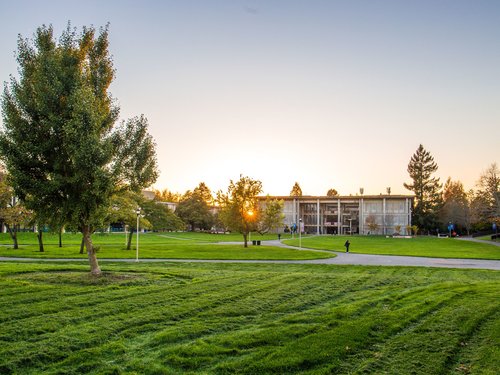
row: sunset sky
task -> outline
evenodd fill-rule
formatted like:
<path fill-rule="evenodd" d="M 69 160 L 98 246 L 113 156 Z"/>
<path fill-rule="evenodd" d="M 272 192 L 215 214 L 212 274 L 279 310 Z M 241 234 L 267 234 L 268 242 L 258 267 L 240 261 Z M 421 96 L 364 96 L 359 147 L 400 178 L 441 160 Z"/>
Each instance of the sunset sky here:
<path fill-rule="evenodd" d="M 402 184 L 410 181 L 406 169 L 410 158 L 421 142 L 440 166 L 436 175 L 444 182 L 448 176 L 463 182 L 466 188 L 472 188 L 483 170 L 494 162 L 500 163 L 500 1 L 467 0 L 395 1 L 374 0 L 358 1 L 281 0 L 117 1 L 12 1 L 0 0 L 0 82 L 8 81 L 10 74 L 17 75 L 15 55 L 18 34 L 30 38 L 38 25 L 52 24 L 58 37 L 69 21 L 77 28 L 86 25 L 103 26 L 110 22 L 110 47 L 117 73 L 110 90 L 120 105 L 122 119 L 143 114 L 149 119 L 150 131 L 156 140 L 160 177 L 155 188 L 183 192 L 203 181 L 213 190 L 226 189 L 230 179 L 238 179 L 240 174 L 261 180 L 266 194 L 288 195 L 295 181 L 299 182 L 305 195 L 324 195 L 331 186 L 343 195 L 356 194 L 362 186 L 366 194 L 380 194 L 389 186 L 393 193 L 409 194 Z"/>

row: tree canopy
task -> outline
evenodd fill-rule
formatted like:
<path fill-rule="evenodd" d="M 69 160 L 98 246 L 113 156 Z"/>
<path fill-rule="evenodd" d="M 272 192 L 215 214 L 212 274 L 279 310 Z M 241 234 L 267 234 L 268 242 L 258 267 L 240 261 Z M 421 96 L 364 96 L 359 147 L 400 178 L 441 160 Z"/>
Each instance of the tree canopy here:
<path fill-rule="evenodd" d="M 189 225 L 191 231 L 194 231 L 196 228 L 204 230 L 210 229 L 214 222 L 214 218 L 206 201 L 206 197 L 203 197 L 197 189 L 195 192 L 187 194 L 185 196 L 177 206 L 176 211 L 177 216 Z"/>
<path fill-rule="evenodd" d="M 468 198 L 467 194 L 464 189 L 463 184 L 459 181 L 454 181 L 448 178 L 444 185 L 442 196 L 443 203 L 440 209 L 439 216 L 442 224 L 446 227 L 449 223 L 453 223 L 457 229 L 464 229 L 468 232 L 470 229 L 470 214 Z"/>
<path fill-rule="evenodd" d="M 500 225 L 500 171 L 496 163 L 493 163 L 482 173 L 477 184 L 478 188 L 478 193 L 479 199 L 482 203 L 480 209 L 481 213 L 480 213 L 482 220 Z"/>
<path fill-rule="evenodd" d="M 91 238 L 92 232 L 103 223 L 109 209 L 111 196 L 118 190 L 139 190 L 153 183 L 158 176 L 154 142 L 147 131 L 147 119 L 142 116 L 124 122 L 119 126 L 115 126 L 120 110 L 108 90 L 115 73 L 112 60 L 108 51 L 108 28 L 101 28 L 98 33 L 93 27 L 84 27 L 80 34 L 69 26 L 57 41 L 54 37 L 52 26 L 43 26 L 37 29 L 32 40 L 19 38 L 17 57 L 19 68 L 19 80 L 11 77 L 10 84 L 5 87 L 2 98 L 2 111 L 4 126 L 0 134 L 0 155 L 10 175 L 10 182 L 16 195 L 25 203 L 26 207 L 43 217 L 56 213 L 61 216 L 63 222 L 77 227 L 82 231 L 92 273 L 99 274 L 100 270 Z"/>
<path fill-rule="evenodd" d="M 258 221 L 260 212 L 259 207 L 258 195 L 262 193 L 262 182 L 245 176 L 240 175 L 240 179 L 236 182 L 230 181 L 227 193 L 220 191 L 217 194 L 217 201 L 220 207 L 219 218 L 222 223 L 230 230 L 240 232 L 244 238 L 244 247 L 248 247 L 248 235 Z"/>
<path fill-rule="evenodd" d="M 273 199 L 267 196 L 263 208 L 261 208 L 261 212 L 259 220 L 257 227 L 258 232 L 262 234 L 275 230 L 283 226 L 285 216 L 283 212 L 284 204 L 284 200 Z"/>

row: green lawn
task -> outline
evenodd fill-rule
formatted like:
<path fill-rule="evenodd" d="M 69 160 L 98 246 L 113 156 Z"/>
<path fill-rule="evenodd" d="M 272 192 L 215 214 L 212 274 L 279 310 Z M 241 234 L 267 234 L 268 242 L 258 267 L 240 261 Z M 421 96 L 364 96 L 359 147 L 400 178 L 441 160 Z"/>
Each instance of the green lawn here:
<path fill-rule="evenodd" d="M 500 367 L 500 272 L 476 270 L 309 265 L 163 264 L 104 264 L 105 275 L 96 279 L 90 276 L 86 265 L 19 263 L 1 262 L 0 270 L 0 373 L 5 374 L 181 374 L 277 374 L 497 374 Z"/>
<path fill-rule="evenodd" d="M 267 246 L 256 246 L 250 245 L 245 249 L 242 244 L 216 244 L 216 238 L 223 238 L 227 243 L 229 238 L 236 241 L 242 241 L 242 235 L 218 235 L 187 233 L 172 234 L 168 233 L 149 233 L 140 235 L 139 252 L 139 258 L 204 259 L 223 259 L 276 260 L 298 260 L 328 258 L 335 257 L 333 253 L 306 251 Z M 35 233 L 19 233 L 20 248 L 16 250 L 12 249 L 12 243 L 8 234 L 0 234 L 0 256 L 13 257 L 62 258 L 87 258 L 87 254 L 79 254 L 81 234 L 74 234 L 66 233 L 63 237 L 63 248 L 58 248 L 58 236 L 53 234 L 44 234 L 45 251 L 40 253 Z M 125 250 L 125 234 L 93 234 L 93 244 L 99 247 L 98 258 L 135 258 L 136 254 L 135 247 L 135 235 L 132 244 L 132 250 Z"/>
<path fill-rule="evenodd" d="M 421 256 L 426 257 L 459 258 L 470 258 L 500 260 L 500 247 L 493 244 L 481 243 L 450 238 L 423 237 L 409 238 L 387 238 L 383 236 L 314 236 L 302 238 L 302 247 L 313 249 L 321 249 L 345 252 L 344 244 L 347 239 L 351 242 L 350 252 L 357 253 L 393 255 Z M 295 246 L 299 246 L 299 239 L 283 241 L 287 244 Z"/>

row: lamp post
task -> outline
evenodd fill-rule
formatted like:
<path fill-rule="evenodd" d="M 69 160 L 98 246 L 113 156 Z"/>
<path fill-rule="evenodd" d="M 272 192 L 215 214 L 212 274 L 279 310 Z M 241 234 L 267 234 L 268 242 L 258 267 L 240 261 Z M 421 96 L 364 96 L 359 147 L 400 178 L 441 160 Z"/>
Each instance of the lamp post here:
<path fill-rule="evenodd" d="M 301 249 L 301 240 L 302 224 L 302 220 L 300 217 L 299 222 L 299 249 Z"/>
<path fill-rule="evenodd" d="M 140 261 L 139 260 L 138 258 L 139 250 L 139 219 L 141 211 L 140 207 L 136 209 L 137 218 L 136 233 L 137 231 L 136 242 L 136 262 Z"/>
<path fill-rule="evenodd" d="M 247 223 L 248 237 L 248 241 L 251 242 L 251 226 L 250 228 L 249 223 L 253 218 L 254 213 L 253 210 L 249 209 L 247 212 Z"/>

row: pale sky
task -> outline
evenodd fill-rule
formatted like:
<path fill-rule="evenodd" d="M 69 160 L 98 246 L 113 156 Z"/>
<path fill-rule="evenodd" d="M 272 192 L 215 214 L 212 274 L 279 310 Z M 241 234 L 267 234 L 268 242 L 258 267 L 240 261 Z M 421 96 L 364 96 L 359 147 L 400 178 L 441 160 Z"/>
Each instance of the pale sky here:
<path fill-rule="evenodd" d="M 273 195 L 288 195 L 295 181 L 299 182 L 305 195 L 324 195 L 331 186 L 343 195 L 356 194 L 362 186 L 366 194 L 380 194 L 389 186 L 393 193 L 409 194 L 402 184 L 410 181 L 406 169 L 410 158 L 421 142 L 440 166 L 436 175 L 443 183 L 448 176 L 463 182 L 466 188 L 472 188 L 480 175 L 492 162 L 500 163 L 500 1 L 467 0 L 395 1 L 273 0 L 83 1 L 12 1 L 0 0 L 0 82 L 8 81 L 10 74 L 17 75 L 15 56 L 17 34 L 31 38 L 38 25 L 52 24 L 58 37 L 69 21 L 80 30 L 83 25 L 103 26 L 110 22 L 110 48 L 117 72 L 111 91 L 120 104 L 122 119 L 143 114 L 149 119 L 151 133 L 156 141 L 161 175 L 154 187 L 183 192 L 203 181 L 213 190 L 226 190 L 230 179 L 236 180 L 243 174 L 262 181 L 265 193 Z"/>

